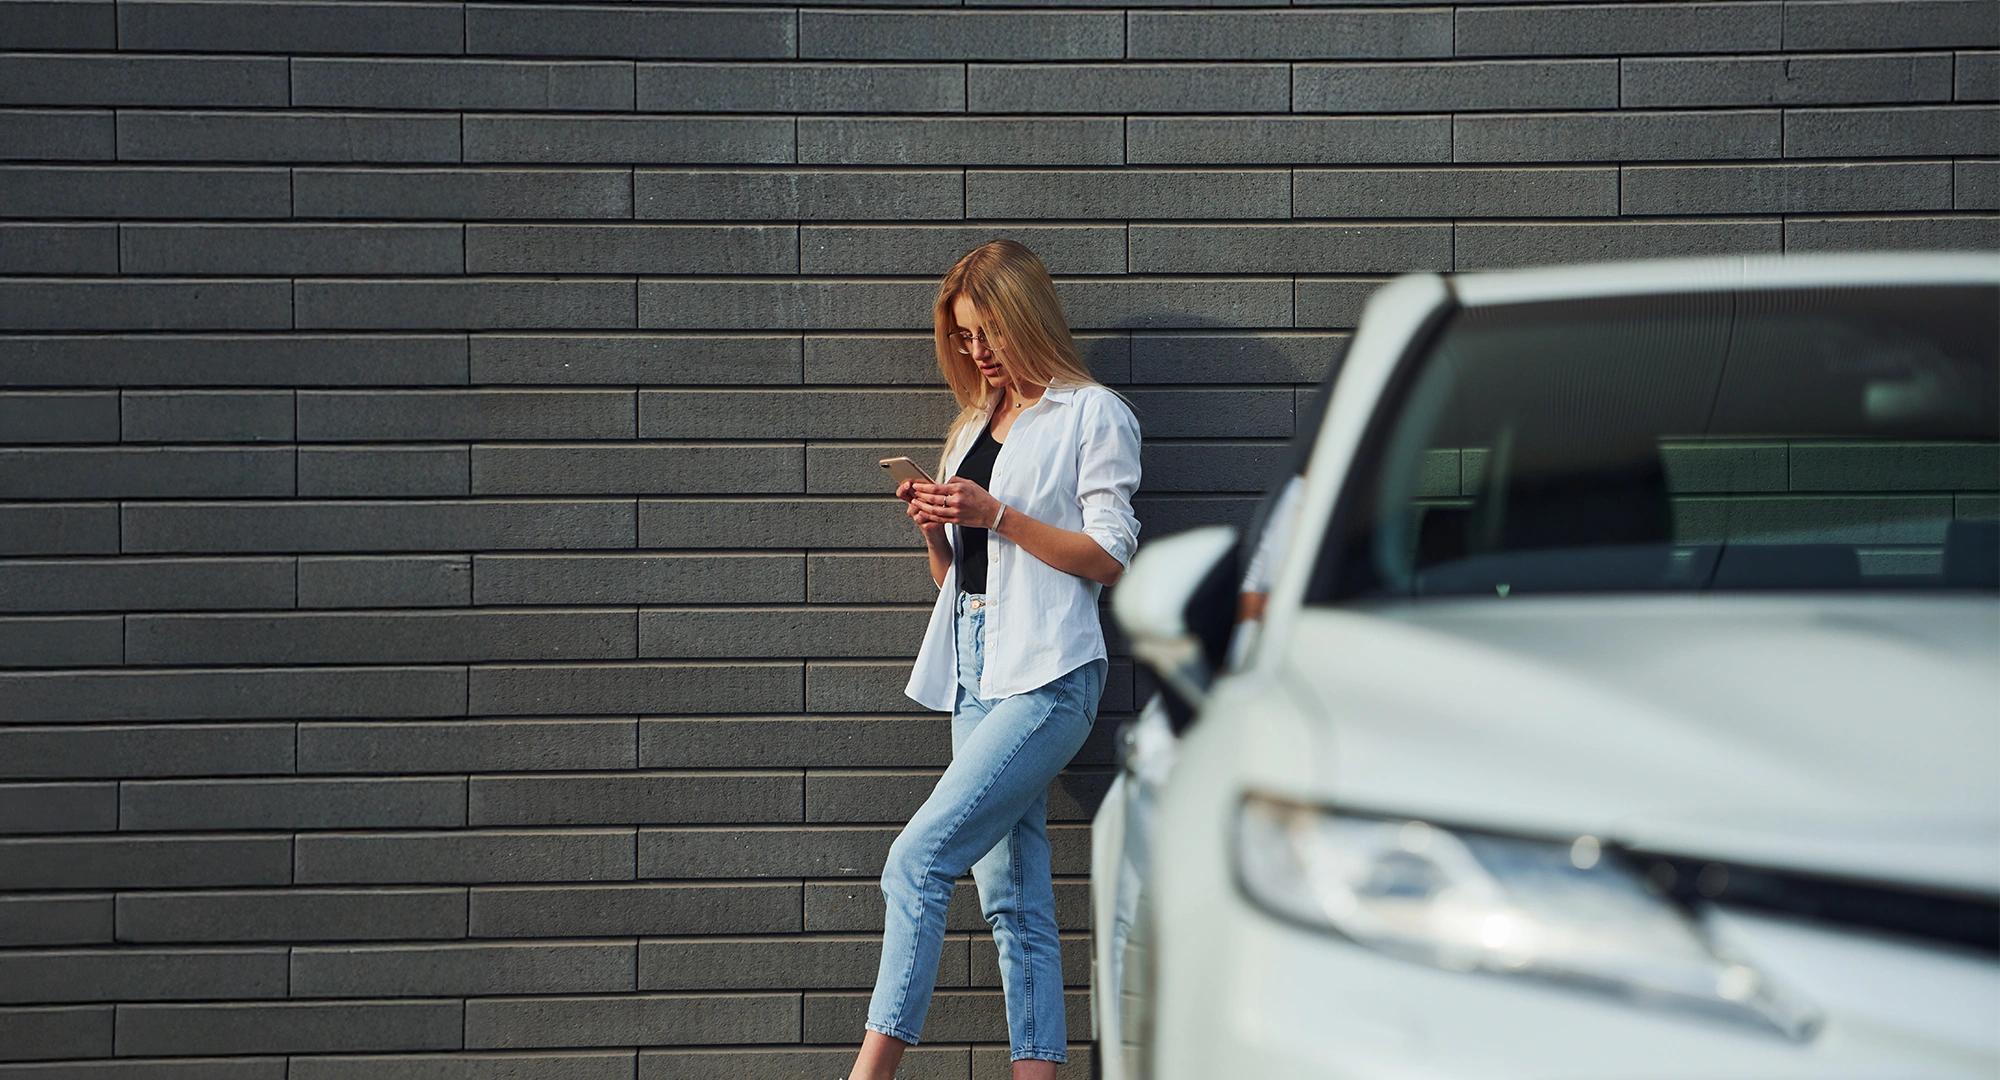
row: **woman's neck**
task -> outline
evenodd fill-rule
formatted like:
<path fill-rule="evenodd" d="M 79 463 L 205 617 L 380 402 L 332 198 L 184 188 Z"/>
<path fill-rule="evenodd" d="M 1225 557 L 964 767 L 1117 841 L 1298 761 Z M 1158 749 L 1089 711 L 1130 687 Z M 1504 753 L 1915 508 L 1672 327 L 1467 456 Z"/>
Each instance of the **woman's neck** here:
<path fill-rule="evenodd" d="M 1028 393 L 1015 386 L 1009 386 L 1004 392 L 998 407 L 1000 411 L 1019 410 L 1036 404 L 1047 388 L 1033 385 L 1028 388 L 1033 393 Z"/>

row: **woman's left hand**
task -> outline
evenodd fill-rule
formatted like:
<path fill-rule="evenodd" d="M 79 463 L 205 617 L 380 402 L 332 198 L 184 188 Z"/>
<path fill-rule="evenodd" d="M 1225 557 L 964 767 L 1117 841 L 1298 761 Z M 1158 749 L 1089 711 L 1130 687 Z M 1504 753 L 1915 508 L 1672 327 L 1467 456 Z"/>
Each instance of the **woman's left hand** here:
<path fill-rule="evenodd" d="M 915 483 L 913 487 L 914 503 L 928 518 L 965 527 L 987 529 L 992 527 L 1001 510 L 1002 503 L 987 490 L 975 482 L 955 477 L 942 484 Z"/>

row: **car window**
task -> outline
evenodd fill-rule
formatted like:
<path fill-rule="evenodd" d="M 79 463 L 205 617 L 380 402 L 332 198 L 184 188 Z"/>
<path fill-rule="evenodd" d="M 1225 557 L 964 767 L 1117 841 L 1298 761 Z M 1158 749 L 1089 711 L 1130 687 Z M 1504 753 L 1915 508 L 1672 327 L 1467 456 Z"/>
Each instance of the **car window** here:
<path fill-rule="evenodd" d="M 1444 327 L 1371 433 L 1320 554 L 1311 599 L 1322 602 L 1381 596 L 1507 596 L 1519 593 L 1660 590 L 1986 588 L 2000 587 L 2000 292 L 1989 285 L 1779 290 L 1519 304 L 1461 311 Z"/>

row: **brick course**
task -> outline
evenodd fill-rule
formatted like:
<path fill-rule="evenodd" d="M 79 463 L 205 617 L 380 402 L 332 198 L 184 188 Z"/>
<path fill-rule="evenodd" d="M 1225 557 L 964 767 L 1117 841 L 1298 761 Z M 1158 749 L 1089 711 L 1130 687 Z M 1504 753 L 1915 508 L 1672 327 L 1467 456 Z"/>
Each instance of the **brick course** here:
<path fill-rule="evenodd" d="M 132 1075 L 263 1080 L 495 1075 L 583 1080 L 830 1075 L 846 1066 L 879 946 L 881 858 L 950 756 L 947 724 L 900 695 L 932 593 L 912 534 L 872 463 L 894 453 L 929 461 L 954 407 L 937 382 L 927 330 L 937 276 L 986 238 L 1018 237 L 1045 257 L 1092 369 L 1131 398 L 1146 431 L 1145 535 L 1248 517 L 1311 388 L 1338 360 L 1366 297 L 1392 274 L 1646 256 L 1896 248 L 2000 249 L 2000 38 L 1988 0 L 1751 0 L 1055 9 L 1032 0 L 956 8 L 830 0 L 703 6 L 403 0 L 19 0 L 0 5 L 0 1078 L 133 1057 Z M 1882 463 L 1855 451 L 1777 446 L 1669 457 L 1691 535 L 1781 518 L 1839 532 Z M 1098 730 L 1049 794 L 1077 1076 L 1087 1075 L 1087 826 L 1142 680 L 1116 655 Z M 1005 1075 L 1005 1031 L 993 952 L 969 881 L 954 896 L 934 1022 L 905 1076 L 962 1080 Z M 1908 528 L 1867 541 L 1928 544 L 1952 514 L 1992 514 L 1991 461 L 1936 459 L 1941 491 L 1900 493 Z M 1475 462 L 1439 461 L 1440 493 Z"/>

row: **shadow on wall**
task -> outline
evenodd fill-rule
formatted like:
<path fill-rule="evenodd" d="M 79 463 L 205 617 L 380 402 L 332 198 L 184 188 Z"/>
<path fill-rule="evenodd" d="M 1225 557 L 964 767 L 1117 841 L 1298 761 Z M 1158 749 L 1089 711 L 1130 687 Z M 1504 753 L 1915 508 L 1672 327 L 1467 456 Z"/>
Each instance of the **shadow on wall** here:
<path fill-rule="evenodd" d="M 1263 497 L 1295 469 L 1292 445 L 1302 420 L 1316 421 L 1320 391 L 1343 357 L 1348 337 L 1345 332 L 1251 329 L 1196 316 L 1151 311 L 1123 320 L 1130 331 L 1104 336 L 1078 334 L 1079 345 L 1093 373 L 1126 396 L 1142 424 L 1144 477 L 1136 504 L 1144 541 L 1211 524 L 1249 525 Z"/>
<path fill-rule="evenodd" d="M 1305 431 L 1316 424 L 1323 394 L 1344 355 L 1349 335 L 1343 332 L 1252 329 L 1194 316 L 1149 312 L 1123 321 L 1129 329 L 1077 333 L 1078 346 L 1093 374 L 1128 398 L 1142 423 L 1144 477 L 1135 508 L 1142 526 L 1142 543 L 1204 525 L 1226 524 L 1247 530 L 1266 512 L 1270 494 L 1302 464 Z M 1110 778 L 1104 774 L 1073 770 L 1059 775 L 1053 797 L 1074 800 L 1086 816 L 1094 815 Z M 1102 619 L 1108 649 L 1114 658 L 1129 657 L 1129 647 L 1108 612 L 1110 592 L 1106 591 Z M 1133 670 L 1132 703 L 1142 702 L 1154 690 L 1149 673 Z M 1124 717 L 1103 717 L 1092 742 L 1107 739 Z"/>

